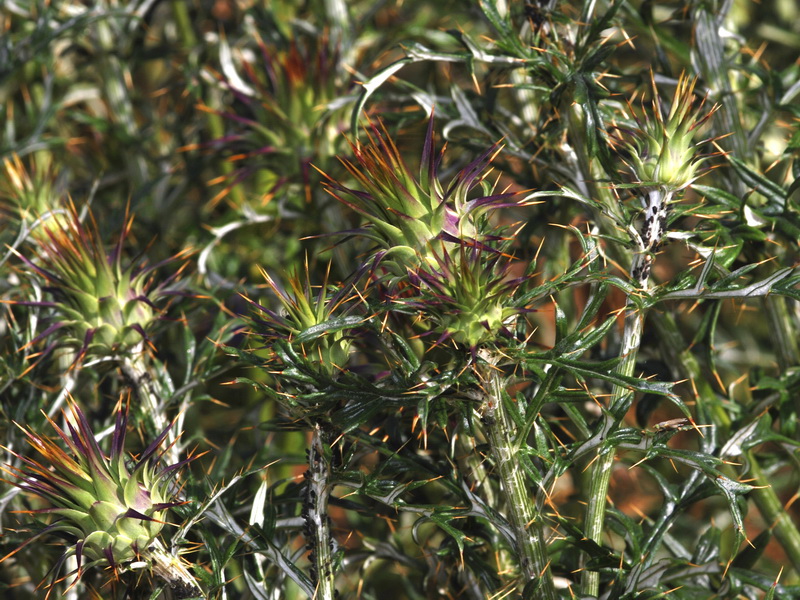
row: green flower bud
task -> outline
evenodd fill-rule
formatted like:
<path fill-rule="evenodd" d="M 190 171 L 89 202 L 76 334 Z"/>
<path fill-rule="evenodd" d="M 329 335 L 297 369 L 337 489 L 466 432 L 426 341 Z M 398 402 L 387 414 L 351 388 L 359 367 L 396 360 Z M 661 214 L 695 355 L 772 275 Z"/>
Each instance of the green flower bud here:
<path fill-rule="evenodd" d="M 156 464 L 159 448 L 167 434 L 166 430 L 142 453 L 137 461 L 129 467 L 124 454 L 124 447 L 127 424 L 127 412 L 120 410 L 117 417 L 109 456 L 101 450 L 85 417 L 77 405 L 72 403 L 66 432 L 48 418 L 48 421 L 67 450 L 54 440 L 39 435 L 31 430 L 23 429 L 29 442 L 43 458 L 42 462 L 11 452 L 21 463 L 21 467 L 7 466 L 2 470 L 14 476 L 10 483 L 47 501 L 51 507 L 31 512 L 34 514 L 55 516 L 56 520 L 38 534 L 55 533 L 71 541 L 63 557 L 76 556 L 78 564 L 78 574 L 93 566 L 123 569 L 132 562 L 148 561 L 153 545 L 159 555 L 163 552 L 157 539 L 164 526 L 167 510 L 178 503 L 171 500 L 170 481 L 180 464 L 160 469 Z"/>
<path fill-rule="evenodd" d="M 630 154 L 628 166 L 637 183 L 646 188 L 658 188 L 670 193 L 686 188 L 698 177 L 698 170 L 707 157 L 698 154 L 694 138 L 696 131 L 716 110 L 716 106 L 704 113 L 705 97 L 697 106 L 694 93 L 696 81 L 681 75 L 668 113 L 665 119 L 657 95 L 653 103 L 653 117 L 639 123 L 639 128 L 632 130 L 619 129 L 630 135 L 621 142 Z"/>
<path fill-rule="evenodd" d="M 82 223 L 74 206 L 70 205 L 67 215 L 54 226 L 46 228 L 44 236 L 39 240 L 39 256 L 33 260 L 20 255 L 28 267 L 47 282 L 52 299 L 44 302 L 20 302 L 24 304 L 50 307 L 55 321 L 41 337 L 55 331 L 60 334 L 58 345 L 71 347 L 77 351 L 76 361 L 86 355 L 105 356 L 122 354 L 141 348 L 147 334 L 162 313 L 156 304 L 169 293 L 164 286 L 153 287 L 149 270 L 130 265 L 124 268 L 121 261 L 122 245 L 133 221 L 128 218 L 114 251 L 108 254 L 101 244 L 98 229 L 90 214 L 87 223 Z"/>

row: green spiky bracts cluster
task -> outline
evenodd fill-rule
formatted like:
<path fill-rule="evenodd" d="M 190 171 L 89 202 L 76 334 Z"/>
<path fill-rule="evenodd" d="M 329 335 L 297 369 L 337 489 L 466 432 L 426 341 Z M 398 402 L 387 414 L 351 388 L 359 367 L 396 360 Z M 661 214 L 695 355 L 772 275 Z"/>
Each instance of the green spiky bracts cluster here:
<path fill-rule="evenodd" d="M 510 277 L 508 257 L 484 245 L 464 242 L 451 252 L 445 247 L 437 254 L 435 263 L 423 265 L 409 276 L 411 295 L 397 298 L 396 302 L 423 312 L 436 327 L 437 345 L 450 340 L 467 349 L 474 355 L 479 347 L 513 336 L 512 330 L 515 318 L 524 311 L 513 302 L 514 291 L 524 279 Z"/>
<path fill-rule="evenodd" d="M 508 276 L 508 258 L 501 250 L 508 244 L 485 217 L 490 210 L 518 205 L 513 192 L 493 193 L 493 186 L 482 186 L 491 171 L 490 164 L 499 149 L 496 144 L 457 172 L 447 184 L 441 181 L 439 173 L 445 150 L 435 151 L 433 121 L 431 117 L 426 133 L 418 175 L 414 175 L 403 159 L 397 147 L 381 124 L 369 124 L 365 143 L 352 145 L 354 160 L 341 160 L 357 185 L 349 187 L 329 178 L 328 191 L 367 220 L 367 225 L 353 232 L 369 239 L 377 245 L 372 264 L 373 271 L 387 273 L 389 277 L 381 278 L 384 301 L 426 315 L 416 323 L 426 323 L 433 328 L 417 333 L 439 345 L 447 339 L 475 354 L 476 349 L 510 334 L 508 326 L 521 311 L 511 300 L 516 281 Z"/>
<path fill-rule="evenodd" d="M 33 342 L 54 336 L 45 353 L 59 346 L 72 348 L 76 353 L 75 362 L 88 355 L 99 356 L 113 356 L 141 349 L 147 338 L 147 333 L 159 319 L 163 311 L 163 300 L 176 293 L 168 288 L 173 278 L 159 285 L 154 285 L 151 276 L 152 268 L 138 268 L 135 264 L 123 266 L 121 257 L 123 244 L 133 221 L 127 218 L 116 247 L 108 254 L 100 241 L 99 231 L 90 214 L 86 223 L 82 222 L 74 206 L 70 205 L 67 215 L 54 226 L 46 228 L 43 236 L 39 241 L 38 257 L 30 259 L 20 254 L 21 258 L 34 274 L 43 281 L 52 300 L 20 302 L 22 304 L 52 308 L 53 322 Z"/>
<path fill-rule="evenodd" d="M 109 567 L 123 570 L 134 561 L 148 561 L 148 553 L 164 527 L 167 510 L 176 505 L 170 488 L 172 479 L 184 462 L 162 468 L 158 466 L 160 448 L 167 434 L 165 429 L 131 465 L 124 451 L 127 425 L 127 411 L 118 410 L 109 456 L 102 451 L 86 418 L 77 405 L 72 402 L 69 414 L 65 415 L 66 431 L 47 419 L 59 439 L 49 439 L 29 429 L 23 429 L 29 443 L 42 457 L 38 460 L 10 452 L 18 459 L 20 466 L 5 466 L 4 471 L 14 477 L 6 482 L 45 500 L 51 507 L 30 511 L 35 515 L 56 518 L 53 522 L 42 529 L 31 541 L 45 534 L 56 534 L 71 541 L 55 570 L 70 556 L 77 559 L 77 576 L 90 567 Z"/>
<path fill-rule="evenodd" d="M 698 102 L 695 96 L 696 81 L 681 75 L 678 81 L 666 118 L 656 91 L 650 116 L 643 121 L 636 118 L 637 128 L 619 128 L 626 136 L 617 142 L 623 145 L 629 154 L 628 167 L 636 183 L 648 188 L 657 188 L 671 193 L 684 189 L 697 179 L 699 169 L 708 157 L 700 154 L 694 139 L 698 130 L 716 110 L 716 106 L 705 112 L 705 97 Z"/>
<path fill-rule="evenodd" d="M 0 170 L 0 215 L 5 209 L 12 213 L 14 219 L 32 226 L 38 219 L 47 220 L 62 220 L 57 211 L 61 206 L 60 200 L 64 194 L 58 178 L 55 174 L 52 165 L 53 157 L 44 151 L 34 154 L 26 160 L 27 166 L 18 156 L 14 155 L 3 159 L 3 166 Z M 38 235 L 35 227 L 31 235 Z"/>
<path fill-rule="evenodd" d="M 487 210 L 508 204 L 512 193 L 473 196 L 472 192 L 487 177 L 489 163 L 499 150 L 495 145 L 457 173 L 446 187 L 440 180 L 438 171 L 444 152 L 437 154 L 434 148 L 433 121 L 431 117 L 428 127 L 417 177 L 408 168 L 397 147 L 382 125 L 370 124 L 365 144 L 352 144 L 354 160 L 342 159 L 343 164 L 358 185 L 351 188 L 329 178 L 328 187 L 331 194 L 366 219 L 369 225 L 354 232 L 375 242 L 381 250 L 375 257 L 384 268 L 396 277 L 404 277 L 409 269 L 415 270 L 424 262 L 435 264 L 438 260 L 430 245 L 437 240 L 451 242 L 461 240 L 478 240 L 482 234 L 477 223 L 481 214 Z"/>
<path fill-rule="evenodd" d="M 286 364 L 297 361 L 326 377 L 335 377 L 346 365 L 352 344 L 347 328 L 361 322 L 362 317 L 348 314 L 349 301 L 344 287 L 332 294 L 327 279 L 315 290 L 308 279 L 304 281 L 298 276 L 291 276 L 288 281 L 290 290 L 283 289 L 266 272 L 262 271 L 268 286 L 276 296 L 280 305 L 280 311 L 274 311 L 246 297 L 256 311 L 253 317 L 254 328 L 264 340 L 267 349 L 293 353 L 294 360 L 283 360 Z"/>
<path fill-rule="evenodd" d="M 230 110 L 217 113 L 230 124 L 226 136 L 209 143 L 214 150 L 223 151 L 236 166 L 226 186 L 211 202 L 217 203 L 237 184 L 252 175 L 269 178 L 259 181 L 259 188 L 268 190 L 264 198 L 268 198 L 286 183 L 302 183 L 305 189 L 305 200 L 310 201 L 313 172 L 311 164 L 322 167 L 333 157 L 340 142 L 344 115 L 342 102 L 338 100 L 347 94 L 352 84 L 342 68 L 340 53 L 326 34 L 308 35 L 297 32 L 294 37 L 275 43 L 266 43 L 255 33 L 256 45 L 253 51 L 236 52 L 224 44 L 221 84 L 233 95 L 235 102 Z"/>

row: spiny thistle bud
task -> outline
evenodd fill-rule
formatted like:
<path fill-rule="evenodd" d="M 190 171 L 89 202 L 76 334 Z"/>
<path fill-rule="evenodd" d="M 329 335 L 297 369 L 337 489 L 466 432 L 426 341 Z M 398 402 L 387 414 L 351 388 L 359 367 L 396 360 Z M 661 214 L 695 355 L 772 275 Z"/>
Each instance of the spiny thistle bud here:
<path fill-rule="evenodd" d="M 369 124 L 366 144 L 351 144 L 356 161 L 341 159 L 342 163 L 358 184 L 358 189 L 349 188 L 329 178 L 328 189 L 332 195 L 367 219 L 371 227 L 361 229 L 357 232 L 374 241 L 384 249 L 380 263 L 396 275 L 403 276 L 408 268 L 416 269 L 421 261 L 436 259 L 426 255 L 430 242 L 437 239 L 477 239 L 481 236 L 477 223 L 477 216 L 485 209 L 514 204 L 506 201 L 514 193 L 507 193 L 471 198 L 470 193 L 488 174 L 487 167 L 499 150 L 495 145 L 457 173 L 446 188 L 440 183 L 438 172 L 445 148 L 437 155 L 434 151 L 433 120 L 431 116 L 422 153 L 418 178 L 414 176 L 403 160 L 397 147 L 382 125 Z"/>
<path fill-rule="evenodd" d="M 509 329 L 516 315 L 525 312 L 513 302 L 514 291 L 523 280 L 508 277 L 506 258 L 501 252 L 476 244 L 461 242 L 456 252 L 448 252 L 443 248 L 441 253 L 435 253 L 436 263 L 422 266 L 408 276 L 415 295 L 405 298 L 399 298 L 396 302 L 420 310 L 433 325 L 438 336 L 437 345 L 449 339 L 469 349 L 474 355 L 478 347 L 513 335 Z"/>
<path fill-rule="evenodd" d="M 628 135 L 623 139 L 614 141 L 622 144 L 629 152 L 628 166 L 638 185 L 645 188 L 660 189 L 667 192 L 674 192 L 688 187 L 698 176 L 698 169 L 707 157 L 699 154 L 694 139 L 696 132 L 716 110 L 717 105 L 704 113 L 705 97 L 697 104 L 694 93 L 696 82 L 683 75 L 679 79 L 669 111 L 665 119 L 657 91 L 653 82 L 654 95 L 651 118 L 645 118 L 644 122 L 635 117 L 638 127 L 634 129 L 617 128 Z"/>
<path fill-rule="evenodd" d="M 271 349 L 285 343 L 305 365 L 328 377 L 336 376 L 346 365 L 350 351 L 351 340 L 347 330 L 359 325 L 364 317 L 347 314 L 346 297 L 347 288 L 342 286 L 332 295 L 326 278 L 315 292 L 307 277 L 303 283 L 297 275 L 288 279 L 291 292 L 281 289 L 267 273 L 262 271 L 268 285 L 277 297 L 282 310 L 276 313 L 251 300 L 247 299 L 258 311 L 253 320 L 257 335 L 262 336 Z"/>
<path fill-rule="evenodd" d="M 53 533 L 71 541 L 60 562 L 71 556 L 77 559 L 79 577 L 85 569 L 97 566 L 123 570 L 134 561 L 162 560 L 163 548 L 157 538 L 163 527 L 167 509 L 177 505 L 170 490 L 170 481 L 184 462 L 164 468 L 158 468 L 159 449 L 167 434 L 167 429 L 129 466 L 124 450 L 127 424 L 127 411 L 121 410 L 117 413 L 110 454 L 106 456 L 100 448 L 85 416 L 76 404 L 71 403 L 66 432 L 48 418 L 49 423 L 64 446 L 29 429 L 23 429 L 29 443 L 42 457 L 42 462 L 11 452 L 21 462 L 19 467 L 7 465 L 3 470 L 14 477 L 8 483 L 42 498 L 52 506 L 29 512 L 35 515 L 53 515 L 57 519 L 40 531 L 34 539 L 47 533 Z"/>
<path fill-rule="evenodd" d="M 20 302 L 20 304 L 52 307 L 56 320 L 34 342 L 57 331 L 62 335 L 48 350 L 57 345 L 67 346 L 77 350 L 76 361 L 88 354 L 103 356 L 123 354 L 141 346 L 151 328 L 162 314 L 156 303 L 170 293 L 166 288 L 167 282 L 153 288 L 149 274 L 152 269 L 136 269 L 135 264 L 123 268 L 121 258 L 123 242 L 130 230 L 132 219 L 127 219 L 115 249 L 109 254 L 103 249 L 97 226 L 90 213 L 87 224 L 81 222 L 74 205 L 70 205 L 66 218 L 55 227 L 46 229 L 46 235 L 41 241 L 37 259 L 32 260 L 20 255 L 25 264 L 44 280 L 52 297 L 51 301 Z"/>
<path fill-rule="evenodd" d="M 0 173 L 0 204 L 4 210 L 9 210 L 14 216 L 14 220 L 22 222 L 29 226 L 38 219 L 57 222 L 63 221 L 62 216 L 56 210 L 62 208 L 61 198 L 65 195 L 52 167 L 52 155 L 43 151 L 33 154 L 27 161 L 27 167 L 19 157 L 14 155 L 3 159 L 3 167 Z M 41 237 L 34 229 L 33 234 L 37 239 Z"/>

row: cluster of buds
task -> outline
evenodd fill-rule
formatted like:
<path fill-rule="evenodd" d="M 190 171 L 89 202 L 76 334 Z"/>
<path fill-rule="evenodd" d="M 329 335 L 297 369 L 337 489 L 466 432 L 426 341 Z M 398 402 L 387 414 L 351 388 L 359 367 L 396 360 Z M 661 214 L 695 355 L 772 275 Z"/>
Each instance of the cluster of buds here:
<path fill-rule="evenodd" d="M 77 579 L 87 569 L 93 567 L 110 568 L 116 573 L 132 568 L 156 565 L 171 572 L 171 582 L 180 582 L 180 587 L 196 587 L 191 577 L 175 558 L 166 554 L 158 537 L 164 526 L 167 510 L 176 505 L 171 488 L 173 477 L 184 462 L 159 469 L 160 448 L 167 434 L 166 430 L 149 445 L 130 466 L 124 450 L 127 425 L 127 411 L 118 410 L 109 456 L 102 451 L 85 416 L 75 403 L 71 403 L 65 432 L 53 420 L 47 419 L 66 450 L 56 441 L 40 435 L 33 431 L 23 429 L 29 443 L 43 457 L 41 462 L 11 451 L 21 466 L 7 466 L 2 469 L 13 477 L 7 482 L 44 499 L 51 507 L 29 511 L 33 514 L 56 519 L 25 544 L 45 534 L 55 534 L 71 543 L 62 556 L 61 565 L 69 556 L 77 559 Z"/>
<path fill-rule="evenodd" d="M 112 253 L 107 253 L 102 244 L 97 226 L 90 213 L 86 223 L 82 222 L 74 205 L 70 205 L 66 214 L 55 226 L 47 228 L 40 242 L 38 257 L 32 260 L 20 255 L 25 264 L 46 283 L 52 300 L 24 302 L 19 304 L 51 307 L 56 319 L 35 341 L 45 338 L 56 331 L 60 333 L 58 340 L 50 344 L 46 353 L 57 345 L 69 347 L 76 351 L 76 362 L 87 355 L 100 356 L 115 356 L 131 352 L 142 347 L 148 332 L 160 317 L 161 311 L 157 305 L 160 300 L 173 293 L 167 289 L 170 280 L 154 287 L 150 274 L 153 269 L 138 268 L 134 265 L 123 267 L 121 258 L 123 242 L 130 230 L 132 219 L 127 219 L 117 244 Z"/>
<path fill-rule="evenodd" d="M 436 263 L 435 253 L 429 251 L 434 240 L 477 240 L 481 233 L 477 224 L 478 217 L 484 210 L 514 203 L 507 200 L 515 194 L 503 193 L 472 198 L 470 192 L 488 176 L 488 165 L 499 150 L 495 145 L 458 172 L 446 188 L 439 180 L 438 170 L 444 154 L 444 147 L 438 155 L 434 150 L 433 121 L 431 117 L 421 157 L 418 178 L 407 167 L 397 147 L 382 125 L 369 124 L 366 143 L 351 144 L 355 160 L 341 159 L 344 166 L 357 183 L 359 188 L 349 188 L 329 178 L 328 189 L 332 195 L 364 217 L 370 225 L 356 232 L 375 242 L 382 250 L 378 257 L 382 266 L 397 277 L 404 277 L 408 269 L 416 269 L 424 262 Z"/>

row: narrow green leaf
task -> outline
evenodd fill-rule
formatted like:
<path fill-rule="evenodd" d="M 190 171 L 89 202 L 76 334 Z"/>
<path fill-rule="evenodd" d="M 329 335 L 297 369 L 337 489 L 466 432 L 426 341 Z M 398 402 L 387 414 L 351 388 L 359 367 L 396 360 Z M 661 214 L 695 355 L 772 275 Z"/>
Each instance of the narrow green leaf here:
<path fill-rule="evenodd" d="M 744 183 L 752 187 L 765 196 L 770 202 L 769 208 L 771 212 L 782 210 L 786 200 L 786 192 L 783 188 L 735 157 L 729 155 L 728 159 L 737 174 Z"/>
<path fill-rule="evenodd" d="M 365 323 L 364 317 L 358 316 L 345 316 L 331 319 L 313 326 L 298 334 L 293 340 L 297 344 L 307 343 L 327 334 L 355 328 Z"/>

